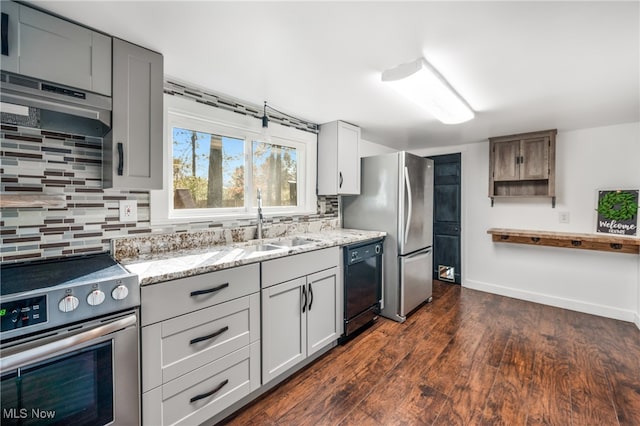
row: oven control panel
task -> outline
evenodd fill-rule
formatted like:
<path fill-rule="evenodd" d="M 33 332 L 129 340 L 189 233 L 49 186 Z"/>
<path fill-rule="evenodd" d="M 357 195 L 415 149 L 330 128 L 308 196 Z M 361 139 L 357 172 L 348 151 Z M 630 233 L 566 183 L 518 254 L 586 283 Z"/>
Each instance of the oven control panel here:
<path fill-rule="evenodd" d="M 1 331 L 5 332 L 38 324 L 47 322 L 47 315 L 46 296 L 43 295 L 34 297 L 5 302 L 0 305 L 0 317 Z"/>

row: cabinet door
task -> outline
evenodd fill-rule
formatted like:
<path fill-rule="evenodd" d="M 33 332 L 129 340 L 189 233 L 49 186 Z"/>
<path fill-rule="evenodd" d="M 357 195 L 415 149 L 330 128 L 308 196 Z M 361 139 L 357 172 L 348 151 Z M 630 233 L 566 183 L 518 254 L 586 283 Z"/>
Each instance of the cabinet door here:
<path fill-rule="evenodd" d="M 113 125 L 111 139 L 105 145 L 109 147 L 110 158 L 105 161 L 104 182 L 105 188 L 162 189 L 163 118 L 163 57 L 159 54 L 115 38 L 113 44 Z"/>
<path fill-rule="evenodd" d="M 520 154 L 522 158 L 522 162 L 520 166 L 520 178 L 523 180 L 528 180 L 547 179 L 549 176 L 549 137 L 537 137 L 539 138 L 526 139 L 522 140 L 520 147 Z"/>
<path fill-rule="evenodd" d="M 338 304 L 338 285 L 337 268 L 336 267 L 307 276 L 307 293 L 308 297 L 307 306 L 307 356 L 311 355 L 324 347 L 328 344 L 338 339 L 340 335 L 340 329 L 341 317 Z"/>
<path fill-rule="evenodd" d="M 1 23 L 2 31 L 2 54 L 0 62 L 1 69 L 11 72 L 18 73 L 19 47 L 18 33 L 19 21 L 19 5 L 11 1 L 0 1 L 0 10 L 2 17 Z"/>
<path fill-rule="evenodd" d="M 25 6 L 20 6 L 20 12 L 18 34 L 18 73 L 85 90 L 111 95 L 111 38 L 83 27 Z"/>
<path fill-rule="evenodd" d="M 338 166 L 337 175 L 338 183 L 337 194 L 360 194 L 360 165 L 359 148 L 360 130 L 358 127 L 342 122 L 338 122 L 338 153 L 337 162 Z"/>
<path fill-rule="evenodd" d="M 306 278 L 297 279 L 263 289 L 262 296 L 262 383 L 266 383 L 296 364 L 306 358 L 306 344 L 307 340 L 306 319 L 306 314 L 302 312 L 303 306 L 306 308 L 303 291 L 306 286 Z"/>
<path fill-rule="evenodd" d="M 520 140 L 513 140 L 511 141 L 497 142 L 493 144 L 493 177 L 494 181 L 507 181 L 518 180 L 520 179 L 518 159 L 520 155 Z"/>

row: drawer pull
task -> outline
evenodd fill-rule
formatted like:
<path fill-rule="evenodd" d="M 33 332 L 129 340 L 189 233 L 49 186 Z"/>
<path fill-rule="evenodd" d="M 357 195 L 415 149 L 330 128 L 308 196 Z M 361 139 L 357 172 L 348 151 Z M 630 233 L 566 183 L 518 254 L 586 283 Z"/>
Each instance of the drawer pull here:
<path fill-rule="evenodd" d="M 610 246 L 611 248 L 616 250 L 620 250 L 622 249 L 623 245 L 619 243 L 611 243 Z"/>
<path fill-rule="evenodd" d="M 190 399 L 190 403 L 196 402 L 197 401 L 208 397 L 216 393 L 222 389 L 229 381 L 230 380 L 226 379 L 222 382 L 215 388 L 209 392 L 195 396 Z"/>
<path fill-rule="evenodd" d="M 582 241 L 578 240 L 572 240 L 571 243 L 574 247 L 580 247 L 582 245 Z"/>
<path fill-rule="evenodd" d="M 207 340 L 214 338 L 222 334 L 227 331 L 228 331 L 229 327 L 225 326 L 219 330 L 209 335 L 200 337 L 190 340 L 190 344 L 194 344 Z"/>
<path fill-rule="evenodd" d="M 502 235 L 501 234 L 500 239 L 504 241 L 504 240 L 508 240 L 509 239 L 509 235 Z"/>
<path fill-rule="evenodd" d="M 209 289 L 203 290 L 199 290 L 191 292 L 190 295 L 192 297 L 205 294 L 213 293 L 221 290 L 228 287 L 230 283 L 224 283 L 219 286 Z"/>

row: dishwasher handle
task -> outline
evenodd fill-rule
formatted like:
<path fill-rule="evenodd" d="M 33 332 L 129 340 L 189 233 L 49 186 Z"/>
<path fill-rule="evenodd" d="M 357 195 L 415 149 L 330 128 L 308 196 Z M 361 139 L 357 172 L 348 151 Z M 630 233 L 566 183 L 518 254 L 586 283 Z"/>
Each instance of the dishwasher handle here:
<path fill-rule="evenodd" d="M 3 356 L 0 360 L 0 373 L 30 364 L 79 345 L 99 338 L 128 327 L 135 325 L 137 321 L 136 313 L 131 315 L 109 323 L 97 327 L 73 336 L 68 337 L 37 347 L 32 348 L 9 356 Z"/>

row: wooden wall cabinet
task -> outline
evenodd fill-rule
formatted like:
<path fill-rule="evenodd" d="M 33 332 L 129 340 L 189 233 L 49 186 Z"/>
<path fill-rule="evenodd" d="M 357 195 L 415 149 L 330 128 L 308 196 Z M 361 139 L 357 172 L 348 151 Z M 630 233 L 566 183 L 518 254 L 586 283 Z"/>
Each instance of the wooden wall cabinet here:
<path fill-rule="evenodd" d="M 555 137 L 558 131 L 554 129 L 542 131 L 488 138 L 490 142 L 489 181 L 489 195 L 492 205 L 495 198 L 532 197 L 551 198 L 553 207 L 555 207 Z"/>

